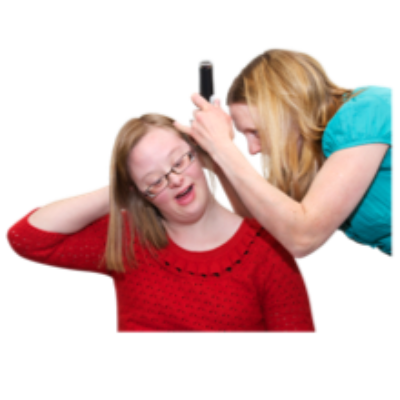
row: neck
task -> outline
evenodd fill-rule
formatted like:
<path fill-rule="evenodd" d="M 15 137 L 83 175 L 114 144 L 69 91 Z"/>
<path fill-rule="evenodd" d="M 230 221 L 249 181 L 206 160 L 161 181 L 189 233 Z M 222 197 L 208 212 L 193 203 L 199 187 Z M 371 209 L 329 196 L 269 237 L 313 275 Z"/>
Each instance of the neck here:
<path fill-rule="evenodd" d="M 187 223 L 164 221 L 164 225 L 169 237 L 179 246 L 187 250 L 196 251 L 204 251 L 213 249 L 221 245 L 230 239 L 239 227 L 243 219 L 224 208 L 211 196 L 210 197 L 206 209 L 202 216 L 197 220 L 193 222 Z"/>

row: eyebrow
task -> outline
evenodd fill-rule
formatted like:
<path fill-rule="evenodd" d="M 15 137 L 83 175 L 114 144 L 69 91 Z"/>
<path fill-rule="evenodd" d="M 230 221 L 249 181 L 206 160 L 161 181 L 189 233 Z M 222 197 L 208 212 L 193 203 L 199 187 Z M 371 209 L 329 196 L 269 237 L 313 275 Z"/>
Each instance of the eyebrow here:
<path fill-rule="evenodd" d="M 181 148 L 180 145 L 174 148 L 167 154 L 167 158 L 169 157 L 178 150 L 182 149 Z M 156 173 L 156 171 L 151 171 L 149 172 L 141 178 L 142 181 L 147 177 L 152 174 Z M 161 173 L 160 171 L 160 176 L 163 175 L 162 171 Z M 186 151 L 190 151 L 190 147 L 189 149 Z M 183 149 L 182 150 L 183 152 Z"/>

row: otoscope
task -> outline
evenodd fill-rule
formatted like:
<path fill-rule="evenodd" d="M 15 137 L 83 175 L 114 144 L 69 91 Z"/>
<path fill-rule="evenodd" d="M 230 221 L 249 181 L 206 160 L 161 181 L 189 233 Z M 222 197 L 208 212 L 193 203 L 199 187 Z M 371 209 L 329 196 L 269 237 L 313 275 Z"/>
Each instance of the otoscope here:
<path fill-rule="evenodd" d="M 215 61 L 213 57 L 200 57 L 197 61 L 197 90 L 201 96 L 203 96 L 207 101 L 212 102 L 214 99 L 214 97 L 217 93 L 216 77 L 215 66 Z M 192 123 L 193 119 L 189 114 L 189 125 Z"/>
<path fill-rule="evenodd" d="M 200 57 L 197 62 L 197 90 L 201 96 L 202 96 L 208 101 L 212 101 L 211 96 L 212 96 L 217 94 L 217 86 L 215 83 L 215 61 L 213 57 Z"/>
<path fill-rule="evenodd" d="M 216 74 L 215 69 L 215 62 L 214 58 L 210 57 L 200 57 L 197 61 L 197 90 L 201 96 L 211 103 L 214 99 L 217 94 Z M 214 174 L 207 170 L 207 175 L 210 182 L 211 188 L 211 192 L 219 197 L 219 184 Z M 189 126 L 192 122 L 194 120 L 190 114 L 188 120 Z"/>

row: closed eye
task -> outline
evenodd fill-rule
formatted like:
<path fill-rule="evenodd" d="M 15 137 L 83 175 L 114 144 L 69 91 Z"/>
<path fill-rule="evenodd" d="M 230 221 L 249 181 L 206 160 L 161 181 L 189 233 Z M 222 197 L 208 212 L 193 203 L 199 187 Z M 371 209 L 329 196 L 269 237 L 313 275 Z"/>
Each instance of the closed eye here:
<path fill-rule="evenodd" d="M 152 187 L 156 187 L 161 185 L 163 180 L 163 178 L 160 178 L 152 184 L 151 185 Z"/>
<path fill-rule="evenodd" d="M 256 131 L 247 131 L 246 133 L 242 135 L 244 139 L 248 134 L 255 136 L 258 136 L 258 132 Z"/>

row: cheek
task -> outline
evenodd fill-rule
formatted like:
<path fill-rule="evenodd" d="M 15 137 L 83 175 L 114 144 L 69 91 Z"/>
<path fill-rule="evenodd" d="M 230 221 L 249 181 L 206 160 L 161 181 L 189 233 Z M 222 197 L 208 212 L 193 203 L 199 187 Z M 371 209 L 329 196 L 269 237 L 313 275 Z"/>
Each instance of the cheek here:
<path fill-rule="evenodd" d="M 203 180 L 205 180 L 205 177 L 203 169 L 198 165 L 196 165 L 194 169 L 193 174 L 192 176 L 196 179 Z"/>
<path fill-rule="evenodd" d="M 162 213 L 162 211 L 165 207 L 165 205 L 169 203 L 171 201 L 171 197 L 169 191 L 168 193 L 168 188 L 167 188 L 156 197 L 152 203 L 155 207 L 157 207 Z"/>
<path fill-rule="evenodd" d="M 202 188 L 202 192 L 205 194 L 207 192 L 208 188 L 208 183 L 206 178 L 205 173 L 201 167 L 199 167 L 196 171 L 192 178 L 197 184 L 197 185 L 200 190 L 200 186 Z"/>
<path fill-rule="evenodd" d="M 254 143 L 254 147 L 258 150 L 256 151 L 261 151 L 261 142 L 259 137 L 258 136 L 254 136 L 253 139 Z"/>

